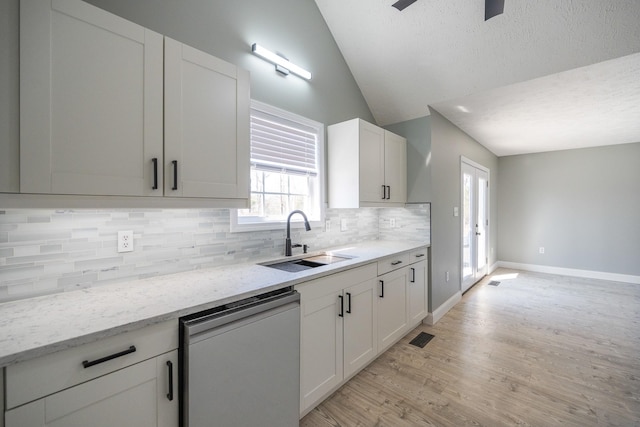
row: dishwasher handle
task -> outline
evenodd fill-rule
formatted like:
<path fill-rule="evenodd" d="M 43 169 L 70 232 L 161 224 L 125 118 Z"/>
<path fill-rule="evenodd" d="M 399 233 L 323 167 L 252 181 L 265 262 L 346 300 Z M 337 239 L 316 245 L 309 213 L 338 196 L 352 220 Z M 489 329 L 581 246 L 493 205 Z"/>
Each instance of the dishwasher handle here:
<path fill-rule="evenodd" d="M 185 329 L 184 337 L 187 338 L 204 332 L 208 332 L 218 327 L 249 317 L 290 304 L 295 304 L 299 305 L 300 295 L 297 291 L 267 299 L 259 300 L 252 304 L 240 306 L 212 314 L 194 318 L 183 322 L 182 325 Z"/>

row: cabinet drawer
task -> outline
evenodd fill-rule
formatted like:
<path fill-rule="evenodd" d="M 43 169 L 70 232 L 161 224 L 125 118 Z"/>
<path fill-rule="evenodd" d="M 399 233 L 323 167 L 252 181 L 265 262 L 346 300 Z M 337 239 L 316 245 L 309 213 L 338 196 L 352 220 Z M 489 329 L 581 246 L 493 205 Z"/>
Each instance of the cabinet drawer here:
<path fill-rule="evenodd" d="M 170 321 L 114 336 L 98 341 L 62 351 L 7 367 L 5 371 L 7 410 L 15 407 L 112 372 L 178 348 L 178 322 Z M 83 362 L 95 362 L 113 355 L 128 351 L 135 346 L 135 351 L 114 358 L 85 368 Z"/>
<path fill-rule="evenodd" d="M 429 248 L 426 247 L 411 251 L 409 254 L 409 262 L 410 264 L 424 260 L 428 259 L 428 249 Z"/>
<path fill-rule="evenodd" d="M 376 277 L 376 262 L 363 266 L 351 269 L 302 283 L 294 287 L 301 295 L 303 299 L 314 298 L 329 295 L 341 290 L 346 286 L 360 283 Z"/>
<path fill-rule="evenodd" d="M 378 261 L 378 276 L 403 267 L 409 264 L 409 253 L 401 253 Z"/>

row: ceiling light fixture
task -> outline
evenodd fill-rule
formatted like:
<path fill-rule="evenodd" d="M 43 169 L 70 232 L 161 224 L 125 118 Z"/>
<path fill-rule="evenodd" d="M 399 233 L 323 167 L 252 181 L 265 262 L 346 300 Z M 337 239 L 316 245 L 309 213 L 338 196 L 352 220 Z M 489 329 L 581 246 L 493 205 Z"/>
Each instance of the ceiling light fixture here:
<path fill-rule="evenodd" d="M 312 77 L 311 72 L 291 62 L 286 58 L 267 49 L 255 43 L 252 46 L 252 52 L 256 55 L 276 65 L 276 71 L 288 76 L 289 72 L 290 72 L 309 81 Z"/>

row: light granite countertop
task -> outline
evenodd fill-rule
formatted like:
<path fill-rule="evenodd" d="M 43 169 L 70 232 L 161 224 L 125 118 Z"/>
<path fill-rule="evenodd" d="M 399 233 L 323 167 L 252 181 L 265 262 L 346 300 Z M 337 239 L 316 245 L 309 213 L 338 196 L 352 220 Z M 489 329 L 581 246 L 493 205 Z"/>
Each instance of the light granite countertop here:
<path fill-rule="evenodd" d="M 80 290 L 0 304 L 0 367 L 6 366 L 164 321 L 177 319 L 182 316 L 262 293 L 293 285 L 368 263 L 384 257 L 430 245 L 420 242 L 370 241 L 325 251 L 354 257 L 345 261 L 296 273 L 286 272 L 253 263 L 232 265 L 161 276 Z M 255 262 L 267 262 L 271 260 L 260 259 Z M 305 256 L 313 256 L 315 252 Z"/>

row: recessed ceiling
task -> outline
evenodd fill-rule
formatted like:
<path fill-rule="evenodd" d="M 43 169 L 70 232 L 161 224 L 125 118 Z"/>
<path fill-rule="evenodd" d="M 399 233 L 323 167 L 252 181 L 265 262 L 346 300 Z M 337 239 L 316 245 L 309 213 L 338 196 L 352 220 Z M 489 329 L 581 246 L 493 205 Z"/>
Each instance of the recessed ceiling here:
<path fill-rule="evenodd" d="M 562 0 L 505 0 L 504 13 L 484 22 L 484 0 L 420 0 L 401 12 L 391 7 L 393 0 L 315 0 L 379 125 L 386 125 L 428 115 L 428 106 L 432 106 L 497 155 L 503 155 L 629 142 L 640 142 L 639 116 L 638 68 L 640 45 L 640 1 Z"/>

